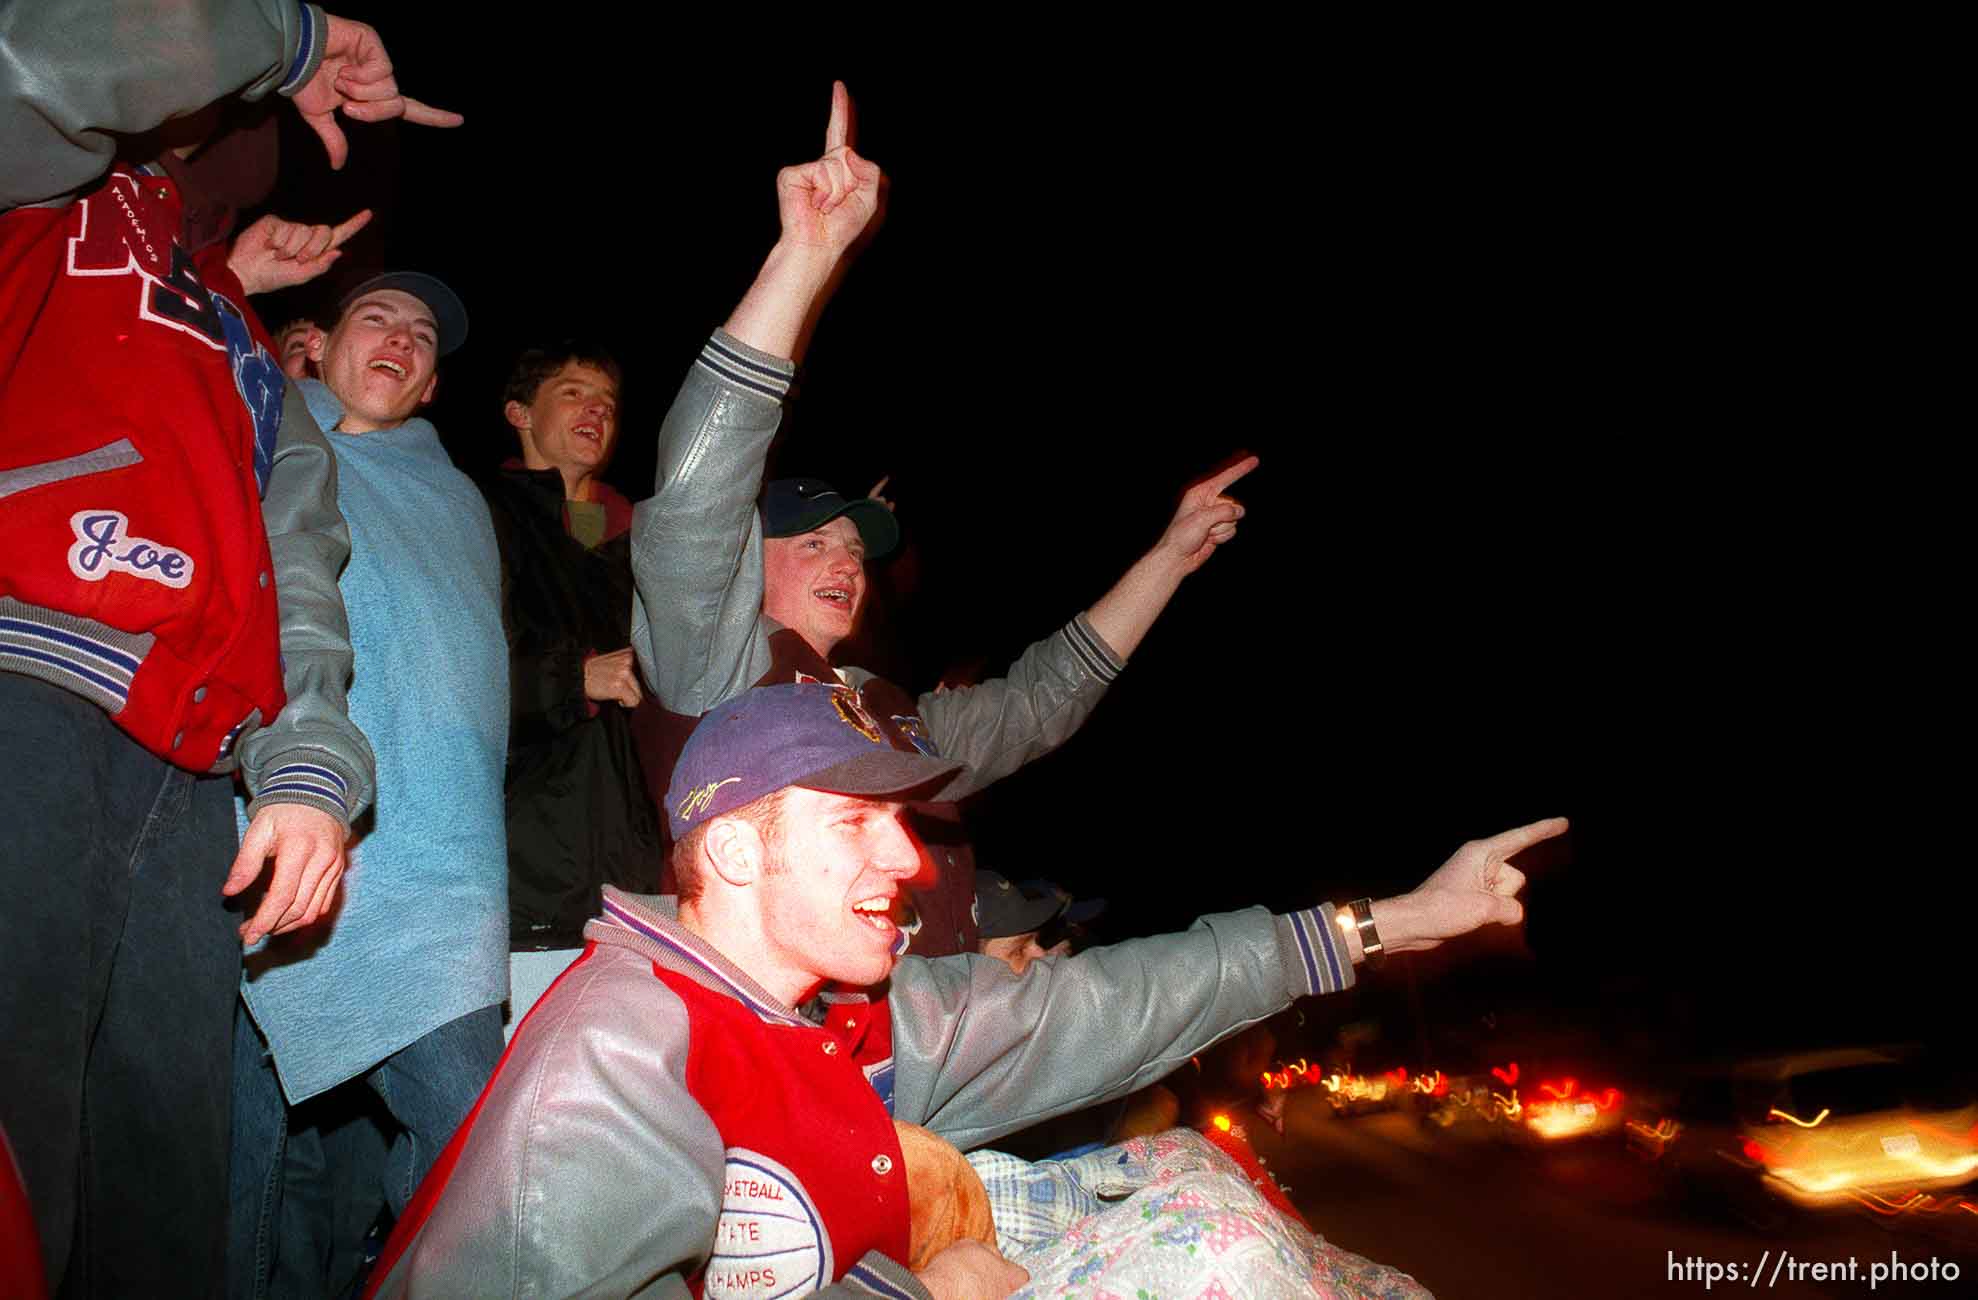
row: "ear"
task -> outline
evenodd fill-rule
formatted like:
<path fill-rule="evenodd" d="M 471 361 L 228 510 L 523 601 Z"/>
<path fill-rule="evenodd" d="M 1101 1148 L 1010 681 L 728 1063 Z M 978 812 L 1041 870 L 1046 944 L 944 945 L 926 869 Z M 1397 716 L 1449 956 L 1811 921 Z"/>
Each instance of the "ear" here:
<path fill-rule="evenodd" d="M 720 818 L 710 824 L 703 841 L 703 853 L 707 863 L 725 882 L 741 888 L 751 884 L 764 873 L 766 865 L 766 845 L 754 825 L 742 818 Z"/>
<path fill-rule="evenodd" d="M 319 365 L 322 361 L 326 350 L 327 334 L 319 329 L 312 329 L 308 334 L 305 352 L 310 361 Z"/>
<path fill-rule="evenodd" d="M 431 403 L 437 390 L 438 376 L 436 371 L 431 377 L 420 398 L 419 405 L 423 406 Z"/>
<path fill-rule="evenodd" d="M 519 433 L 526 433 L 530 431 L 531 421 L 530 408 L 517 401 L 511 400 L 505 403 L 503 410 L 506 421 Z"/>

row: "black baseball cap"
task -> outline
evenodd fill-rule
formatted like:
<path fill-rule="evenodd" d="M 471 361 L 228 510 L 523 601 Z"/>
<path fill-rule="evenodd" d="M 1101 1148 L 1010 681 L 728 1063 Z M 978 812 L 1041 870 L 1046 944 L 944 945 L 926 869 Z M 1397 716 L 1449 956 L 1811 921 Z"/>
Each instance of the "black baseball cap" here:
<path fill-rule="evenodd" d="M 869 498 L 848 500 L 823 480 L 811 478 L 785 478 L 766 483 L 759 499 L 765 538 L 785 538 L 810 533 L 841 515 L 851 517 L 865 546 L 867 559 L 879 559 L 892 551 L 899 541 L 899 529 L 892 512 L 879 502 Z"/>
<path fill-rule="evenodd" d="M 468 331 L 468 317 L 463 303 L 456 293 L 436 277 L 416 272 L 399 271 L 377 275 L 363 281 L 346 292 L 338 302 L 337 316 L 339 320 L 353 301 L 365 294 L 381 290 L 396 290 L 410 294 L 426 305 L 433 313 L 437 328 L 436 353 L 443 358 L 464 344 Z"/>
<path fill-rule="evenodd" d="M 1039 931 L 1062 911 L 1066 900 L 1053 896 L 1033 896 L 1014 885 L 1005 877 L 995 871 L 979 868 L 975 872 L 976 907 L 980 938 L 1002 938 Z"/>

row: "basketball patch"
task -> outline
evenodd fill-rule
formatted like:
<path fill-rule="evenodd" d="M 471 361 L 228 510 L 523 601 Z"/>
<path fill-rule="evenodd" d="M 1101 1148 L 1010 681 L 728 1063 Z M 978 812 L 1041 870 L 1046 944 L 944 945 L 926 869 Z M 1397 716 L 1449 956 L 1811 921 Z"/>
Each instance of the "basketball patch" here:
<path fill-rule="evenodd" d="M 818 1209 L 793 1173 L 771 1158 L 743 1148 L 728 1149 L 722 1204 L 715 1248 L 704 1273 L 704 1296 L 710 1300 L 748 1297 L 762 1300 L 821 1289 L 835 1278 L 830 1243 Z"/>

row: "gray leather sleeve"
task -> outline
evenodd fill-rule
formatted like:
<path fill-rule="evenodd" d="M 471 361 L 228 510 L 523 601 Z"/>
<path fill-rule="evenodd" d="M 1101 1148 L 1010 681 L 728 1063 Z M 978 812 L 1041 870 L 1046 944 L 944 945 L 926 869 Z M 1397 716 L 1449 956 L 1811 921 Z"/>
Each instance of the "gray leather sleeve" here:
<path fill-rule="evenodd" d="M 326 23 L 321 9 L 291 0 L 204 0 L 163 5 L 152 0 L 10 0 L 0 7 L 0 133 L 6 165 L 0 172 L 0 208 L 56 200 L 104 173 L 117 147 L 112 133 L 141 133 L 237 92 L 252 100 L 276 89 L 293 94 L 320 65 Z"/>
<path fill-rule="evenodd" d="M 1315 979 L 1297 931 L 1333 910 L 1326 904 L 1314 911 L 1277 917 L 1260 908 L 1203 918 L 1187 931 L 1031 963 L 1020 977 L 999 961 L 973 954 L 935 959 L 903 958 L 894 972 L 888 997 L 894 1026 L 895 1117 L 924 1125 L 966 1151 L 1041 1120 L 1126 1094 L 1167 1074 L 1206 1046 L 1285 1007 L 1293 997 L 1351 986 L 1351 963 L 1321 964 Z"/>
<path fill-rule="evenodd" d="M 719 331 L 688 374 L 661 428 L 656 493 L 635 508 L 631 559 L 636 583 L 632 638 L 644 675 L 665 710 L 696 717 L 749 688 L 769 669 L 769 654 L 762 612 L 764 582 L 761 526 L 755 505 L 768 449 L 782 418 L 781 395 L 770 372 L 781 375 L 784 391 L 795 368 L 789 362 L 749 348 Z M 717 369 L 745 364 L 760 368 L 741 376 L 762 381 L 757 390 Z"/>
<path fill-rule="evenodd" d="M 921 716 L 943 757 L 966 762 L 968 769 L 944 797 L 958 799 L 984 788 L 1060 746 L 1082 726 L 1125 664 L 1090 626 L 1083 615 L 1027 649 L 1004 676 L 975 686 L 924 694 L 918 700 Z M 846 670 L 853 685 L 864 686 L 859 670 Z"/>
<path fill-rule="evenodd" d="M 285 396 L 283 418 L 262 511 L 274 563 L 286 703 L 279 716 L 241 740 L 238 753 L 249 792 L 254 795 L 250 816 L 267 803 L 298 802 L 327 811 L 349 826 L 372 801 L 376 762 L 367 740 L 347 716 L 346 691 L 353 665 L 347 617 L 336 579 L 350 553 L 349 530 L 337 506 L 335 456 L 310 414 L 297 385 L 289 383 Z M 313 768 L 328 769 L 338 780 L 281 778 Z"/>
<path fill-rule="evenodd" d="M 600 1297 L 688 1297 L 687 1277 L 704 1265 L 715 1243 L 726 1157 L 720 1135 L 687 1088 L 688 1016 L 678 997 L 653 977 L 648 959 L 601 946 L 568 974 L 555 1002 L 542 1004 L 490 1086 L 442 1195 L 379 1289 L 379 1297 L 543 1296 Z M 868 1294 L 849 1282 L 825 1289 L 826 1296 Z"/>

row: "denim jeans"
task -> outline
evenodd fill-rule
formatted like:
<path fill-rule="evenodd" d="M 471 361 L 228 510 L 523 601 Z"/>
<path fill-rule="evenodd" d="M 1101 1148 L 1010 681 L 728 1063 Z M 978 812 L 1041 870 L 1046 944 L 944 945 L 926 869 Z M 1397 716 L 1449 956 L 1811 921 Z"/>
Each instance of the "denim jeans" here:
<path fill-rule="evenodd" d="M 220 1292 L 226 1235 L 231 1020 L 239 977 L 238 920 L 218 893 L 236 848 L 231 781 L 177 770 L 128 739 L 98 707 L 45 683 L 0 670 L 0 1057 L 0 1118 L 15 1147 L 34 1213 L 52 1293 L 73 1296 L 207 1296 Z"/>
<path fill-rule="evenodd" d="M 237 1010 L 234 1047 L 232 1205 L 228 1266 L 230 1296 L 238 1298 L 341 1296 L 358 1276 L 363 1237 L 382 1209 L 397 1217 L 476 1101 L 503 1049 L 500 1005 L 487 1007 L 440 1026 L 359 1077 L 290 1108 L 285 1101 L 265 1043 L 243 1004 Z"/>

